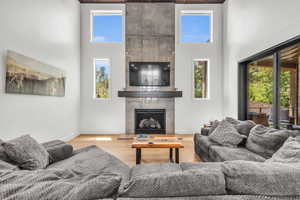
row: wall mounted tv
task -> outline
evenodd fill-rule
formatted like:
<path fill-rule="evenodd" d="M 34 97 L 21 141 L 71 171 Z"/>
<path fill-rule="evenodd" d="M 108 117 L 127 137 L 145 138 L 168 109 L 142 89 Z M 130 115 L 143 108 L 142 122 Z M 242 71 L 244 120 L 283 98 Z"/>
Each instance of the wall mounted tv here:
<path fill-rule="evenodd" d="M 170 86 L 170 62 L 130 62 L 129 65 L 129 82 L 130 86 Z"/>

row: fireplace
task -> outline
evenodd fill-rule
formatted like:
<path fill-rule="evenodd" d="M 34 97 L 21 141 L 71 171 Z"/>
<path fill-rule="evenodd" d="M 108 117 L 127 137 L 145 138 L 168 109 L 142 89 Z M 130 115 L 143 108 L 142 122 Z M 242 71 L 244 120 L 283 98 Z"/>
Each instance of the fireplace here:
<path fill-rule="evenodd" d="M 135 134 L 166 134 L 166 110 L 164 109 L 135 109 Z"/>

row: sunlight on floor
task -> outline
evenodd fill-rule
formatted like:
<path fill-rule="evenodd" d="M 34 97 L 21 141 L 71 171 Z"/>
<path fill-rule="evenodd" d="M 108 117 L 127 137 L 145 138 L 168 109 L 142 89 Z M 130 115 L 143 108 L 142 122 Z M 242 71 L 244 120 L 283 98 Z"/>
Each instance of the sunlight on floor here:
<path fill-rule="evenodd" d="M 112 141 L 112 138 L 110 137 L 98 137 L 97 136 L 96 141 Z"/>

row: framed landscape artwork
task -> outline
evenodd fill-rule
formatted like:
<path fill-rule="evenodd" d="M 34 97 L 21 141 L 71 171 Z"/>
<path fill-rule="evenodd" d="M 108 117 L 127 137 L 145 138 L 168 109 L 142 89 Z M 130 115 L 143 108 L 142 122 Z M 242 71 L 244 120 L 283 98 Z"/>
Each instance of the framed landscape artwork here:
<path fill-rule="evenodd" d="M 66 77 L 64 71 L 55 67 L 48 65 L 29 57 L 20 54 L 9 50 L 7 51 L 6 68 L 6 93 L 23 94 L 33 95 L 54 96 L 62 97 L 65 96 L 65 87 Z"/>

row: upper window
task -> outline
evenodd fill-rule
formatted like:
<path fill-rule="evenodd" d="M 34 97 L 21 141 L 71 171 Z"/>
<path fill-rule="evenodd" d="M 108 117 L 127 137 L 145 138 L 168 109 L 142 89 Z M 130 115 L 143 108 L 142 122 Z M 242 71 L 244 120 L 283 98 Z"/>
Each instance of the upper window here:
<path fill-rule="evenodd" d="M 180 33 L 181 37 L 180 39 L 182 43 L 208 43 L 212 42 L 213 38 L 212 37 L 212 11 L 183 11 L 182 10 L 180 18 L 181 16 L 180 22 L 181 20 Z"/>
<path fill-rule="evenodd" d="M 91 41 L 94 42 L 110 42 L 119 43 L 123 41 L 122 11 L 116 10 L 107 10 L 103 11 L 92 11 L 91 14 Z"/>

